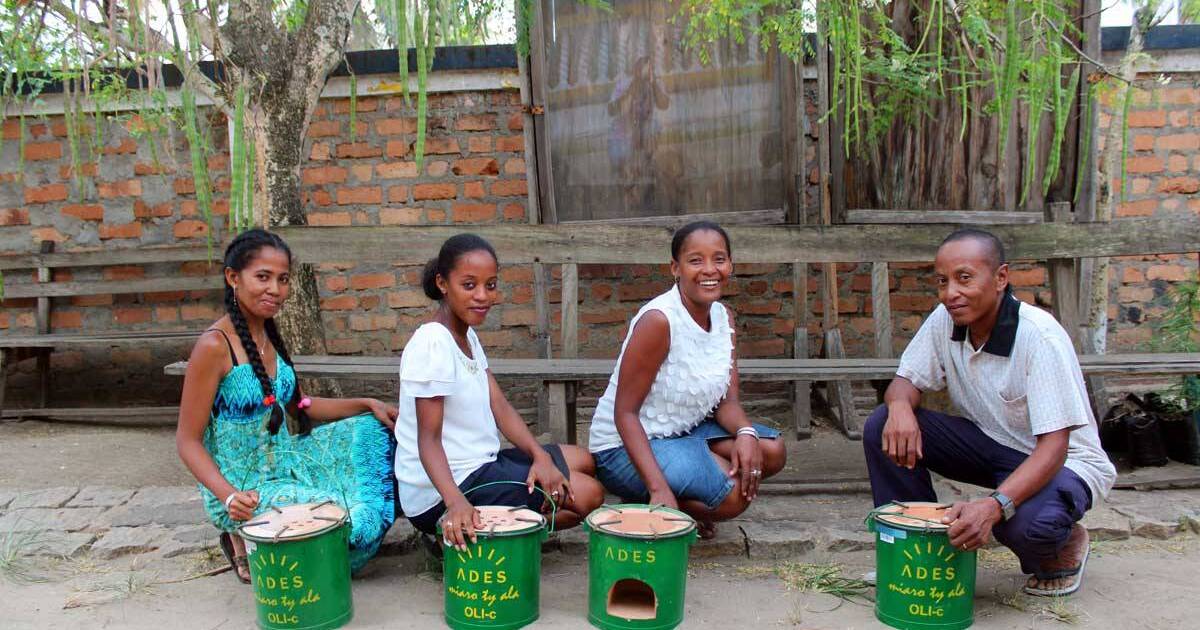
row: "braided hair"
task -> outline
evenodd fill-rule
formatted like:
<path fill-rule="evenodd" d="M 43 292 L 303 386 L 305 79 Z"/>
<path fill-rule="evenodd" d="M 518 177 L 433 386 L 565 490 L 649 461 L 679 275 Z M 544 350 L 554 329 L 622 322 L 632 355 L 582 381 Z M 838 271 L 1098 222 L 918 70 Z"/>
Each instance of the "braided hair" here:
<path fill-rule="evenodd" d="M 262 389 L 264 405 L 272 408 L 268 428 L 271 435 L 277 434 L 284 421 L 283 407 L 303 398 L 298 381 L 293 392 L 292 399 L 286 403 L 275 401 L 273 385 L 264 365 L 258 348 L 250 332 L 245 316 L 239 306 L 232 286 L 226 281 L 224 293 L 224 306 Z M 286 254 L 290 263 L 292 255 L 290 249 L 279 236 L 262 229 L 255 228 L 241 233 L 231 241 L 225 251 L 224 266 L 236 272 L 242 271 L 258 254 L 261 250 L 268 247 L 276 249 Z M 265 331 L 270 342 L 278 354 L 289 367 L 293 366 L 287 347 L 273 319 L 269 318 L 264 322 Z M 305 410 L 297 408 L 296 418 L 299 435 L 304 436 L 311 432 L 312 422 Z"/>

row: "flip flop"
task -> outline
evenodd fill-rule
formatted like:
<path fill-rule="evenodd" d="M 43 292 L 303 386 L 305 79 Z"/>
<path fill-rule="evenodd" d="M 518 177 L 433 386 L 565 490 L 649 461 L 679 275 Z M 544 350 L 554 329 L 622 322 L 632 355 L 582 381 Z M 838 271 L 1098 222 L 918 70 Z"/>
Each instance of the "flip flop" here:
<path fill-rule="evenodd" d="M 241 569 L 244 569 L 248 577 L 249 569 L 248 558 L 244 555 L 236 555 L 234 549 L 231 535 L 227 532 L 222 532 L 219 538 L 219 544 L 222 551 L 230 565 L 235 578 L 244 584 L 250 584 L 251 580 L 247 577 L 243 577 Z"/>
<path fill-rule="evenodd" d="M 1090 552 L 1090 544 L 1085 547 L 1085 551 L 1079 565 L 1075 568 L 1048 572 L 1035 572 L 1034 577 L 1041 581 L 1079 576 L 1071 585 L 1056 589 L 1046 589 L 1034 588 L 1027 585 L 1023 587 L 1023 592 L 1029 595 L 1044 597 L 1059 597 L 1069 595 L 1077 591 L 1082 584 L 1084 571 Z"/>
<path fill-rule="evenodd" d="M 716 523 L 712 522 L 697 521 L 697 529 L 699 538 L 705 540 L 710 540 L 715 538 L 717 534 L 717 528 Z"/>

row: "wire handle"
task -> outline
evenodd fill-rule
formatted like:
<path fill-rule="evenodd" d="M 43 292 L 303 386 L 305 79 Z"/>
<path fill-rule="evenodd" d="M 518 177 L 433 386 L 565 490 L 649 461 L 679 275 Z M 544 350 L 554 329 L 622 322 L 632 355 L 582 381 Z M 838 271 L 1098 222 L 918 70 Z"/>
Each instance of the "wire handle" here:
<path fill-rule="evenodd" d="M 551 516 L 548 528 L 548 533 L 554 533 L 555 529 L 555 519 L 557 511 L 557 504 L 550 495 L 545 490 L 535 484 L 533 488 L 542 494 L 551 506 Z M 463 492 L 464 496 L 474 491 L 485 487 L 504 484 L 513 485 L 519 485 L 523 487 L 527 487 L 524 482 L 508 480 L 500 480 L 489 482 L 475 486 Z"/>

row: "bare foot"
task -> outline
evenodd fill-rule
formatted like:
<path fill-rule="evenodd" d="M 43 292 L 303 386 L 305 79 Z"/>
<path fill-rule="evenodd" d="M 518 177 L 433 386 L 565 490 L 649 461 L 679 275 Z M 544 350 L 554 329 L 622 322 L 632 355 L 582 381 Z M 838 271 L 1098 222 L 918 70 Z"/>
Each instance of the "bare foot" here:
<path fill-rule="evenodd" d="M 1040 568 L 1040 572 L 1044 574 L 1051 574 L 1058 571 L 1071 570 L 1080 567 L 1090 542 L 1090 538 L 1086 529 L 1077 522 L 1073 527 L 1068 539 L 1057 558 L 1044 562 Z M 1069 589 L 1082 579 L 1081 572 L 1074 575 L 1051 579 L 1038 579 L 1036 575 L 1028 577 L 1026 588 L 1052 591 Z"/>
<path fill-rule="evenodd" d="M 709 540 L 714 539 L 717 533 L 715 523 L 711 521 L 698 521 L 697 526 L 699 538 L 705 540 Z"/>

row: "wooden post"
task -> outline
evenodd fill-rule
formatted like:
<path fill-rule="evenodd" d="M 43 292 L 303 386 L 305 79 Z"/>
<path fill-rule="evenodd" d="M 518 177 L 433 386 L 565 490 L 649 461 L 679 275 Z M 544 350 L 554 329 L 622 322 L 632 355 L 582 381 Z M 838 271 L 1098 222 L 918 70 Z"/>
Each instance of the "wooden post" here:
<path fill-rule="evenodd" d="M 50 363 L 50 354 L 53 350 L 51 347 L 37 350 L 36 365 L 38 376 L 37 407 L 45 408 L 51 384 Z M 36 307 L 36 326 L 38 334 L 50 334 L 50 297 L 38 297 Z M 50 282 L 52 278 L 51 269 L 47 267 L 37 267 L 37 283 L 42 284 Z M 55 242 L 47 240 L 41 242 L 39 250 L 41 254 L 48 254 L 53 251 Z"/>
<path fill-rule="evenodd" d="M 794 327 L 792 358 L 803 359 L 809 357 L 808 330 L 808 265 L 804 263 L 794 263 L 792 271 Z M 797 440 L 811 437 L 811 381 L 793 381 L 793 417 Z"/>
<path fill-rule="evenodd" d="M 549 319 L 548 285 L 544 263 L 533 262 L 535 315 L 536 319 L 536 348 L 538 359 L 550 359 L 552 354 Z M 541 381 L 538 388 L 538 415 L 537 420 L 539 433 L 549 429 L 549 403 L 547 385 L 546 381 Z"/>
<path fill-rule="evenodd" d="M 862 422 L 856 411 L 849 381 L 839 380 L 832 383 L 832 390 L 835 394 L 843 432 L 849 439 L 862 439 Z M 825 330 L 826 358 L 839 359 L 846 358 L 839 329 Z"/>
<path fill-rule="evenodd" d="M 893 356 L 893 328 L 890 307 L 890 284 L 889 265 L 885 262 L 872 263 L 872 296 L 873 318 L 875 337 L 875 349 L 877 358 L 889 358 Z"/>
<path fill-rule="evenodd" d="M 549 417 L 551 434 L 556 443 L 575 444 L 577 424 L 576 407 L 576 386 L 574 382 L 559 382 L 549 383 Z M 564 263 L 562 267 L 562 323 L 561 327 L 562 341 L 561 358 L 576 358 L 578 354 L 578 271 L 576 263 Z"/>
<path fill-rule="evenodd" d="M 6 373 L 9 354 L 9 349 L 0 349 L 0 417 L 2 417 L 4 407 L 7 375 Z"/>
<path fill-rule="evenodd" d="M 1053 296 L 1053 312 L 1070 337 L 1077 352 L 1084 352 L 1081 338 L 1082 326 L 1080 295 L 1081 280 L 1078 259 L 1048 259 L 1047 264 Z M 1064 202 L 1054 202 L 1046 205 L 1046 221 L 1057 222 L 1074 222 L 1071 210 L 1071 204 Z"/>

